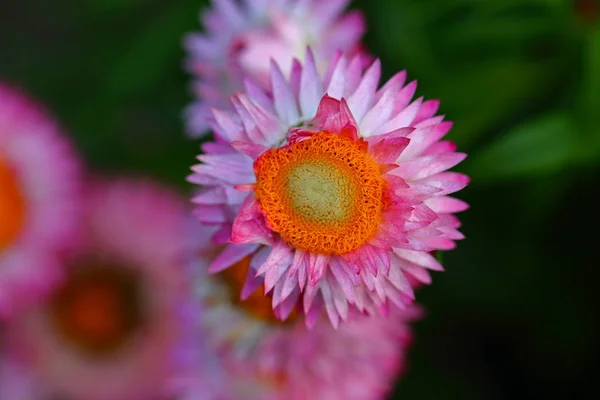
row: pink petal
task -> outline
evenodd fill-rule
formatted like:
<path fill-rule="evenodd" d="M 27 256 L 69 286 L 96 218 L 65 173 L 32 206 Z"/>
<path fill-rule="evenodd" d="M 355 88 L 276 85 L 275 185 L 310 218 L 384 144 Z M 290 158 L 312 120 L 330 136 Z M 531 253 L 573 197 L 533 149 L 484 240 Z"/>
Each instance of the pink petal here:
<path fill-rule="evenodd" d="M 433 197 L 425 200 L 426 205 L 430 208 L 437 213 L 455 213 L 464 211 L 470 207 L 466 202 L 452 197 L 444 196 L 439 197 Z"/>
<path fill-rule="evenodd" d="M 401 154 L 408 145 L 410 143 L 410 139 L 403 137 L 394 137 L 396 138 L 383 139 L 376 143 L 370 151 L 370 152 L 379 164 L 388 164 L 395 163 Z"/>
<path fill-rule="evenodd" d="M 250 98 L 264 109 L 271 113 L 275 113 L 276 112 L 273 106 L 273 101 L 264 91 L 260 86 L 256 84 L 250 79 L 246 78 L 244 81 L 244 85 L 247 93 Z"/>
<path fill-rule="evenodd" d="M 307 116 L 309 117 L 315 114 L 320 100 L 324 92 L 322 86 L 321 80 L 318 74 L 314 57 L 312 50 L 308 47 L 307 49 L 304 66 L 301 73 L 299 98 L 300 102 L 300 108 L 303 116 Z"/>
<path fill-rule="evenodd" d="M 265 274 L 270 271 L 275 271 L 275 273 L 270 273 L 269 277 L 270 279 L 268 283 L 266 278 L 265 280 L 265 286 L 273 287 L 276 282 L 272 282 L 280 277 L 283 272 L 279 273 L 280 266 L 284 270 L 289 267 L 292 259 L 292 251 L 290 247 L 281 240 L 278 240 L 272 248 L 271 252 L 265 262 L 261 265 L 256 273 L 256 276 L 260 276 Z M 270 290 L 266 290 L 267 293 Z"/>
<path fill-rule="evenodd" d="M 218 224 L 226 222 L 230 219 L 229 218 L 226 207 L 222 205 L 197 205 L 193 211 L 193 215 L 200 221 L 207 224 Z"/>
<path fill-rule="evenodd" d="M 233 223 L 231 239 L 229 240 L 233 243 L 240 244 L 259 243 L 268 244 L 272 235 L 266 226 L 258 202 L 254 196 L 248 196 L 242 205 L 240 210 Z"/>
<path fill-rule="evenodd" d="M 417 115 L 414 119 L 413 123 L 416 124 L 435 115 L 440 105 L 440 101 L 436 99 L 430 100 L 424 102 L 421 107 Z"/>
<path fill-rule="evenodd" d="M 330 256 L 321 254 L 309 253 L 309 263 L 308 274 L 309 282 L 310 286 L 315 286 L 321 278 L 330 260 Z"/>
<path fill-rule="evenodd" d="M 381 74 L 381 65 L 379 60 L 377 58 L 364 74 L 357 88 L 348 99 L 348 104 L 356 120 L 360 122 L 370 107 L 371 107 L 379 81 Z"/>
<path fill-rule="evenodd" d="M 347 273 L 340 264 L 336 258 L 332 258 L 330 262 L 330 269 L 333 275 L 338 283 L 341 290 L 345 296 L 350 302 L 354 302 L 355 298 L 354 294 L 355 290 L 356 283 L 353 283 Z"/>
<path fill-rule="evenodd" d="M 344 93 L 347 64 L 347 61 L 345 57 L 340 57 L 338 61 L 333 65 L 335 65 L 332 71 L 330 79 L 327 79 L 329 83 L 325 92 L 334 98 L 339 99 L 343 97 Z"/>
<path fill-rule="evenodd" d="M 245 257 L 253 253 L 259 246 L 259 244 L 247 244 L 243 245 L 233 244 L 228 244 L 225 248 L 212 262 L 209 267 L 209 273 L 216 273 L 221 271 L 225 269 L 239 261 Z"/>
<path fill-rule="evenodd" d="M 277 306 L 278 316 L 281 320 L 287 319 L 296 306 L 298 302 L 300 295 L 300 290 L 295 290 Z"/>
<path fill-rule="evenodd" d="M 294 94 L 288 85 L 278 65 L 273 61 L 271 61 L 271 85 L 273 93 L 273 102 L 281 121 L 283 121 L 286 125 L 290 126 L 296 123 L 299 119 L 298 108 Z"/>
<path fill-rule="evenodd" d="M 239 141 L 233 141 L 231 144 L 235 149 L 241 153 L 245 154 L 255 160 L 268 148 L 260 144 L 247 142 L 237 140 Z"/>
<path fill-rule="evenodd" d="M 394 249 L 394 253 L 399 257 L 412 263 L 428 269 L 439 271 L 443 271 L 444 270 L 443 266 L 430 254 L 431 253 L 418 251 L 402 249 Z"/>
<path fill-rule="evenodd" d="M 398 168 L 390 173 L 400 176 L 406 180 L 417 180 L 429 177 L 453 167 L 462 161 L 467 155 L 463 153 L 443 153 L 427 156 L 423 156 L 414 160 L 403 162 Z"/>
<path fill-rule="evenodd" d="M 423 155 L 430 155 L 442 153 L 449 153 L 453 152 L 457 149 L 457 145 L 455 143 L 448 141 L 443 141 L 432 144 L 424 153 L 423 151 Z"/>
<path fill-rule="evenodd" d="M 308 310 L 305 305 L 304 312 L 305 310 L 305 324 L 309 330 L 313 330 L 315 326 L 320 313 L 323 306 L 323 302 L 320 296 L 314 296 L 313 299 L 312 304 Z M 306 294 L 305 299 L 306 301 Z"/>
<path fill-rule="evenodd" d="M 391 116 L 395 106 L 397 96 L 403 82 L 404 76 L 401 74 L 397 74 L 377 93 L 379 98 L 373 107 L 367 112 L 360 125 L 361 129 L 361 134 L 364 136 L 371 136 Z"/>
<path fill-rule="evenodd" d="M 211 109 L 215 121 L 218 126 L 220 133 L 225 136 L 225 139 L 229 142 L 240 139 L 244 139 L 243 128 L 238 117 L 234 114 L 230 112 L 217 109 Z"/>
<path fill-rule="evenodd" d="M 320 289 L 327 314 L 332 325 L 336 330 L 339 326 L 340 319 L 333 302 L 333 297 L 329 285 L 322 285 Z"/>
<path fill-rule="evenodd" d="M 404 275 L 400 266 L 394 263 L 390 269 L 390 272 L 388 278 L 390 283 L 396 288 L 400 291 L 405 293 L 414 299 L 414 293 L 412 288 L 410 284 Z"/>
<path fill-rule="evenodd" d="M 338 100 L 326 94 L 325 94 L 320 102 L 315 116 L 312 121 L 312 124 L 316 125 L 322 130 L 328 131 L 334 133 L 340 133 L 345 127 L 352 127 L 356 128 L 356 123 L 345 102 L 345 100 Z"/>
<path fill-rule="evenodd" d="M 262 280 L 255 277 L 253 271 L 249 267 L 247 274 L 245 282 L 240 295 L 240 299 L 243 301 L 247 299 L 251 295 L 263 284 Z"/>

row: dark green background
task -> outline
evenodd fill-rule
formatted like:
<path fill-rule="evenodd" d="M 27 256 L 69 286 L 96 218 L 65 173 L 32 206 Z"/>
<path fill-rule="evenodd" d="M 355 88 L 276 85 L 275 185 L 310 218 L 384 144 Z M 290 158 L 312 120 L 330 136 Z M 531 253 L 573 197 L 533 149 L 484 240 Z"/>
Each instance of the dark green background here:
<path fill-rule="evenodd" d="M 599 276 L 596 253 L 599 220 L 596 193 L 600 187 L 600 133 L 597 126 L 600 109 L 600 28 L 595 0 L 372 0 L 353 3 L 366 12 L 369 28 L 365 43 L 381 59 L 387 76 L 407 67 L 410 79 L 419 79 L 418 95 L 442 99 L 441 112 L 457 123 L 449 136 L 471 155 L 458 169 L 474 177 L 472 184 L 458 195 L 473 206 L 461 216 L 467 238 L 456 250 L 443 256 L 448 271 L 434 275 L 434 284 L 419 293 L 419 299 L 428 310 L 428 317 L 416 326 L 416 344 L 410 355 L 410 369 L 398 386 L 396 399 L 456 399 L 581 398 L 596 388 L 594 367 L 599 363 L 597 299 Z M 189 79 L 182 70 L 181 35 L 199 28 L 196 15 L 206 1 L 118 0 L 3 0 L 0 10 L 0 79 L 18 84 L 48 105 L 63 123 L 94 170 L 112 174 L 130 173 L 150 175 L 188 191 L 184 178 L 198 150 L 197 144 L 184 138 L 181 111 L 189 101 Z"/>

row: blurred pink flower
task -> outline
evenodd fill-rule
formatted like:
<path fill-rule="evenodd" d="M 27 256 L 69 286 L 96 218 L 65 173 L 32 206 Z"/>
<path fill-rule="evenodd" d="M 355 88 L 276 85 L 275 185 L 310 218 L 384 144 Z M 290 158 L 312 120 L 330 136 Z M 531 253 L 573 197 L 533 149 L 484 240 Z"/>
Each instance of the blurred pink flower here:
<path fill-rule="evenodd" d="M 172 394 L 174 374 L 182 372 L 178 363 L 178 347 L 188 328 L 181 310 L 186 301 L 186 284 L 183 278 L 183 264 L 192 249 L 188 234 L 189 218 L 184 201 L 167 190 L 149 182 L 122 179 L 115 182 L 93 181 L 88 196 L 88 207 L 85 221 L 85 241 L 69 265 L 67 279 L 46 305 L 22 314 L 8 326 L 6 349 L 8 360 L 31 374 L 38 390 L 69 398 L 92 400 L 140 400 L 163 399 Z"/>
<path fill-rule="evenodd" d="M 8 318 L 26 306 L 37 302 L 59 282 L 63 273 L 60 263 L 61 254 L 72 245 L 77 234 L 76 229 L 80 199 L 79 187 L 80 181 L 80 164 L 70 144 L 55 122 L 42 107 L 18 91 L 0 83 L 0 320 Z"/>
<path fill-rule="evenodd" d="M 334 327 L 348 318 L 349 304 L 371 314 L 386 313 L 390 302 L 401 308 L 412 302 L 414 295 L 406 274 L 424 283 L 431 281 L 427 270 L 443 270 L 430 251 L 454 249 L 454 241 L 464 237 L 457 229 L 461 223 L 453 214 L 467 208 L 465 202 L 446 196 L 463 188 L 470 180 L 465 175 L 445 171 L 465 159 L 465 154 L 455 152 L 455 144 L 441 139 L 453 125 L 436 114 L 439 101 L 411 100 L 416 89 L 416 82 L 405 84 L 406 72 L 399 72 L 378 90 L 381 71 L 379 59 L 364 71 L 360 57 L 335 56 L 326 74 L 319 74 L 313 54 L 309 49 L 303 67 L 297 60 L 288 79 L 274 63 L 271 74 L 272 98 L 253 85 L 246 93 L 231 96 L 234 111 L 214 110 L 215 142 L 205 143 L 189 181 L 204 187 L 192 200 L 197 204 L 195 214 L 201 222 L 220 226 L 215 242 L 230 242 L 210 266 L 211 272 L 220 272 L 251 254 L 253 274 L 263 277 L 267 291 L 273 291 L 273 307 L 280 318 L 286 318 L 279 309 L 297 300 L 301 294 L 307 325 L 311 327 L 324 307 Z"/>
<path fill-rule="evenodd" d="M 204 307 L 202 319 L 203 338 L 217 353 L 221 369 L 225 370 L 229 398 L 281 400 L 323 399 L 334 400 L 353 400 L 384 399 L 394 381 L 404 369 L 406 351 L 413 341 L 409 323 L 420 315 L 420 310 L 414 306 L 402 311 L 393 306 L 388 316 L 367 317 L 354 310 L 349 315 L 348 322 L 336 330 L 326 319 L 319 320 L 313 330 L 308 330 L 302 320 L 301 311 L 290 302 L 284 312 L 291 315 L 284 323 L 277 318 L 270 306 L 272 294 L 265 294 L 263 285 L 246 285 L 246 276 L 254 275 L 250 265 L 250 255 L 216 276 L 208 273 L 209 262 L 216 252 L 214 248 L 204 253 L 197 263 L 196 279 L 198 300 Z"/>
<path fill-rule="evenodd" d="M 202 20 L 206 32 L 190 34 L 184 42 L 189 55 L 186 68 L 197 77 L 193 89 L 198 100 L 186 110 L 188 132 L 194 136 L 201 136 L 209 129 L 208 121 L 212 118 L 210 111 L 212 107 L 229 108 L 228 96 L 243 89 L 244 79 L 250 78 L 266 87 L 269 83 L 270 59 L 276 60 L 285 72 L 290 70 L 293 58 L 303 56 L 308 45 L 313 47 L 319 68 L 326 69 L 329 58 L 338 50 L 361 52 L 359 42 L 364 30 L 364 18 L 359 11 L 342 14 L 350 0 L 213 0 L 213 8 L 203 13 Z"/>

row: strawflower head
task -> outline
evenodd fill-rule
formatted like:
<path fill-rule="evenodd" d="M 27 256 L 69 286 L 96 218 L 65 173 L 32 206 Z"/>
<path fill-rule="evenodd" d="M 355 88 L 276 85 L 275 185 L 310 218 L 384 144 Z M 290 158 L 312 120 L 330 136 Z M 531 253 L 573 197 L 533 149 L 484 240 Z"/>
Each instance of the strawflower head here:
<path fill-rule="evenodd" d="M 85 226 L 85 240 L 68 265 L 66 279 L 45 305 L 21 314 L 8 326 L 6 347 L 8 360 L 34 378 L 36 389 L 49 393 L 48 398 L 67 398 L 93 400 L 145 400 L 169 398 L 172 388 L 172 374 L 178 370 L 178 341 L 183 338 L 187 328 L 181 309 L 185 301 L 182 260 L 190 257 L 185 254 L 188 242 L 187 229 L 189 222 L 185 202 L 169 191 L 152 183 L 125 179 L 115 182 L 93 181 L 88 196 L 86 217 L 82 222 Z"/>
<path fill-rule="evenodd" d="M 441 140 L 453 125 L 437 115 L 438 101 L 411 100 L 416 88 L 416 81 L 405 85 L 406 73 L 400 72 L 378 89 L 381 70 L 378 59 L 364 72 L 359 58 L 335 55 L 326 74 L 319 74 L 312 52 L 308 51 L 304 65 L 296 61 L 288 78 L 273 64 L 271 74 L 271 92 L 267 93 L 254 86 L 248 92 L 230 97 L 234 111 L 214 110 L 216 140 L 204 145 L 205 154 L 198 157 L 202 163 L 193 167 L 190 181 L 204 187 L 194 198 L 197 216 L 201 221 L 220 226 L 214 240 L 221 241 L 229 236 L 229 243 L 209 268 L 214 272 L 224 270 L 250 254 L 257 276 L 264 277 L 265 292 L 271 292 L 275 308 L 302 292 L 303 309 L 308 325 L 313 324 L 320 309 L 324 307 L 334 327 L 348 318 L 349 304 L 369 313 L 386 312 L 390 302 L 401 308 L 415 299 L 407 275 L 429 284 L 428 269 L 443 269 L 431 252 L 455 248 L 454 241 L 463 237 L 457 230 L 460 221 L 452 214 L 467 209 L 466 203 L 446 195 L 463 188 L 469 182 L 465 175 L 445 171 L 464 159 L 464 154 L 455 152 L 455 144 Z"/>
<path fill-rule="evenodd" d="M 197 286 L 196 293 L 204 309 L 202 320 L 203 332 L 201 336 L 218 354 L 219 363 L 226 372 L 226 387 L 230 388 L 232 398 L 282 400 L 318 399 L 347 400 L 383 399 L 405 366 L 405 354 L 412 341 L 410 322 L 421 313 L 415 306 L 404 311 L 393 307 L 387 316 L 367 317 L 353 310 L 348 317 L 348 322 L 336 330 L 322 315 L 310 331 L 303 322 L 301 307 L 297 306 L 297 296 L 274 311 L 271 307 L 271 294 L 265 294 L 263 278 L 255 278 L 250 255 L 237 262 L 234 266 L 215 275 L 208 274 L 208 266 L 215 253 L 214 249 L 200 255 L 196 265 L 195 281 Z M 283 322 L 277 312 L 284 314 L 288 318 Z"/>
<path fill-rule="evenodd" d="M 186 38 L 185 45 L 189 54 L 187 68 L 196 78 L 193 89 L 198 100 L 186 110 L 188 132 L 196 137 L 208 131 L 208 122 L 212 117 L 210 107 L 228 107 L 228 96 L 243 89 L 243 81 L 247 76 L 264 85 L 269 85 L 269 64 L 271 59 L 276 60 L 284 71 L 290 71 L 293 58 L 303 56 L 308 45 L 312 45 L 319 68 L 325 68 L 330 57 L 338 50 L 360 52 L 359 40 L 364 31 L 364 20 L 362 14 L 356 11 L 342 14 L 350 0 L 213 0 L 213 8 L 204 12 L 202 20 L 206 32 L 202 34 L 194 33 Z"/>
<path fill-rule="evenodd" d="M 61 259 L 65 250 L 72 246 L 76 235 L 79 204 L 80 164 L 71 146 L 55 122 L 42 107 L 17 90 L 0 83 L 0 321 L 10 317 L 24 307 L 40 301 L 62 278 Z"/>

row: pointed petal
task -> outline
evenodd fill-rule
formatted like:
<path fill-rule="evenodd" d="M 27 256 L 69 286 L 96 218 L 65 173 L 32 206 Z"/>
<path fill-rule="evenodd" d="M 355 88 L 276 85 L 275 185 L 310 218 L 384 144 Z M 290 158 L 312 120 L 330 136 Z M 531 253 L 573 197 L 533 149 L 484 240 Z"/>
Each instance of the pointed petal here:
<path fill-rule="evenodd" d="M 294 94 L 285 79 L 278 65 L 273 61 L 271 61 L 271 85 L 273 93 L 274 103 L 277 113 L 283 123 L 289 126 L 296 124 L 299 119 L 298 110 Z"/>
<path fill-rule="evenodd" d="M 318 283 L 322 276 L 330 260 L 330 256 L 322 254 L 309 253 L 309 269 L 308 274 L 309 282 L 310 286 L 314 286 Z"/>
<path fill-rule="evenodd" d="M 300 91 L 299 96 L 301 113 L 305 117 L 311 117 L 315 115 L 319 102 L 324 93 L 321 80 L 318 74 L 314 57 L 312 50 L 308 47 L 306 54 L 304 66 L 302 70 L 300 81 Z"/>
<path fill-rule="evenodd" d="M 380 62 L 377 58 L 367 70 L 363 76 L 357 88 L 348 99 L 348 104 L 354 116 L 357 121 L 362 121 L 363 118 L 366 112 L 371 106 L 379 81 L 381 73 L 381 67 Z"/>
<path fill-rule="evenodd" d="M 257 250 L 260 244 L 246 244 L 242 245 L 236 244 L 228 244 L 225 248 L 213 261 L 210 265 L 208 269 L 210 273 L 216 273 L 221 271 L 225 269 L 239 261 L 245 257 L 251 254 Z"/>

